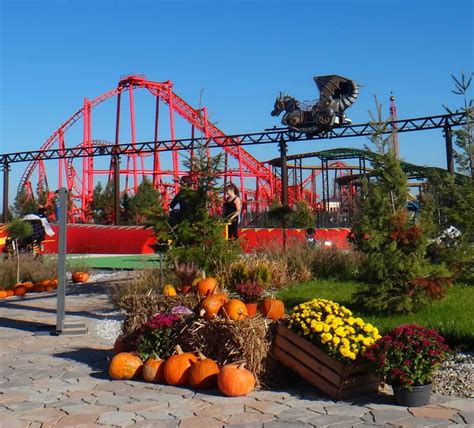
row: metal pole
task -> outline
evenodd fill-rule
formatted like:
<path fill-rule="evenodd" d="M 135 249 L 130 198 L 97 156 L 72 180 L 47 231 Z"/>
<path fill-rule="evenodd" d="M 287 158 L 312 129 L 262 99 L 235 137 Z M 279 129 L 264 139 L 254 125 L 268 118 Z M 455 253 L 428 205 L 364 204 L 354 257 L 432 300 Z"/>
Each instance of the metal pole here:
<path fill-rule="evenodd" d="M 447 169 L 450 174 L 454 174 L 454 158 L 453 153 L 452 132 L 451 128 L 447 123 L 444 127 L 444 133 L 446 145 Z"/>
<path fill-rule="evenodd" d="M 282 188 L 281 201 L 283 206 L 288 205 L 288 180 L 287 157 L 287 144 L 285 140 L 281 137 L 279 144 L 280 153 L 281 169 L 281 178 Z"/>
<path fill-rule="evenodd" d="M 66 274 L 66 245 L 67 225 L 66 221 L 67 217 L 67 188 L 60 188 L 58 192 L 59 194 L 59 233 L 58 246 L 57 269 L 58 278 L 57 301 L 56 334 L 61 334 L 64 328 L 65 306 L 65 296 Z"/>
<path fill-rule="evenodd" d="M 3 210 L 2 219 L 3 223 L 8 223 L 8 209 L 9 177 L 9 173 L 10 167 L 8 163 L 4 163 L 3 168 Z"/>

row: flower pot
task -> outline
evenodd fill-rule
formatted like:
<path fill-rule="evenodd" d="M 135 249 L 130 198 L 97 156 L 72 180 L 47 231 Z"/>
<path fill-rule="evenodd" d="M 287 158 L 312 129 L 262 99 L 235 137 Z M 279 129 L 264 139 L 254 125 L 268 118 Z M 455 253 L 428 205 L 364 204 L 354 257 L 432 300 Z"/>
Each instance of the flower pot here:
<path fill-rule="evenodd" d="M 429 404 L 431 395 L 432 385 L 428 384 L 429 385 L 414 386 L 411 391 L 397 386 L 393 386 L 394 397 L 397 404 L 407 407 L 420 407 Z"/>
<path fill-rule="evenodd" d="M 253 303 L 245 303 L 245 305 L 247 309 L 248 315 L 249 317 L 253 317 L 257 315 L 257 305 L 259 305 L 255 302 Z"/>

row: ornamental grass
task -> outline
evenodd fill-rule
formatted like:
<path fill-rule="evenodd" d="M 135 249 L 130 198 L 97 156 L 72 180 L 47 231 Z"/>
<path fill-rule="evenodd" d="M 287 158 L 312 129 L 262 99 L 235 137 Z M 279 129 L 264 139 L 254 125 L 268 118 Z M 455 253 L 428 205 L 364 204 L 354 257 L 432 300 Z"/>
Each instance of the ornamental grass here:
<path fill-rule="evenodd" d="M 349 363 L 355 360 L 369 347 L 381 338 L 377 328 L 357 317 L 353 317 L 351 310 L 330 300 L 322 299 L 315 299 L 295 306 L 290 316 L 289 328 L 318 346 L 332 357 Z"/>

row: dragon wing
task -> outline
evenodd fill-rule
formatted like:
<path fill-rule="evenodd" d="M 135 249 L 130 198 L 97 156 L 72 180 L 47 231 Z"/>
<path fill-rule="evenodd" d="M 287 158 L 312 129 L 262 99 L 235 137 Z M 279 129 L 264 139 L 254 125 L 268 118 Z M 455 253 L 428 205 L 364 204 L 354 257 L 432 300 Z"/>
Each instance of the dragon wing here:
<path fill-rule="evenodd" d="M 359 91 L 358 85 L 352 80 L 336 75 L 330 75 L 326 76 L 315 76 L 313 78 L 320 92 L 321 99 L 336 100 L 338 110 L 343 111 L 352 105 L 358 97 Z"/>

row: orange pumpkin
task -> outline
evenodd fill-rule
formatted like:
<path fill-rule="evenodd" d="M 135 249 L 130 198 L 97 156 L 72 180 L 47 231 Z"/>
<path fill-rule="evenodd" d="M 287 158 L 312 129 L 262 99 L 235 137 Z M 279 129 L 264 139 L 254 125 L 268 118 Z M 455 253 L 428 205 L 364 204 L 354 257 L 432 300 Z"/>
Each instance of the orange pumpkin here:
<path fill-rule="evenodd" d="M 284 318 L 285 314 L 285 309 L 283 301 L 278 299 L 272 298 L 266 298 L 261 305 L 261 310 L 262 314 L 266 317 L 274 320 L 278 320 Z"/>
<path fill-rule="evenodd" d="M 58 285 L 58 280 L 59 279 L 55 278 L 50 280 L 50 284 L 54 285 L 56 288 Z"/>
<path fill-rule="evenodd" d="M 192 366 L 198 359 L 194 354 L 190 353 L 184 353 L 179 345 L 177 345 L 176 350 L 177 354 L 170 356 L 166 361 L 164 365 L 164 371 L 163 375 L 166 382 L 171 385 L 185 385 L 188 383 L 189 375 Z"/>
<path fill-rule="evenodd" d="M 31 290 L 33 292 L 41 292 L 45 291 L 45 286 L 41 284 L 43 283 L 41 282 L 37 282 L 39 283 L 35 283 Z"/>
<path fill-rule="evenodd" d="M 238 365 L 227 365 L 222 368 L 218 376 L 218 389 L 224 394 L 231 397 L 244 396 L 251 392 L 255 386 L 255 377 L 251 372 L 244 368 L 244 364 Z"/>
<path fill-rule="evenodd" d="M 217 377 L 220 371 L 217 363 L 213 360 L 207 358 L 201 353 L 199 353 L 199 359 L 192 367 L 190 371 L 189 378 L 189 382 L 190 386 L 199 389 L 207 389 L 212 388 L 216 385 L 217 381 Z"/>
<path fill-rule="evenodd" d="M 73 272 L 72 275 L 72 281 L 75 283 L 85 283 L 89 280 L 90 276 L 90 274 L 86 272 Z"/>
<path fill-rule="evenodd" d="M 34 285 L 33 282 L 27 281 L 28 282 L 23 282 L 18 284 L 18 285 L 22 285 L 23 286 L 28 290 L 32 289 Z"/>
<path fill-rule="evenodd" d="M 56 290 L 57 287 L 52 284 L 50 284 L 46 286 L 44 290 L 44 291 L 51 292 L 55 290 Z"/>
<path fill-rule="evenodd" d="M 22 285 L 17 285 L 16 287 L 15 285 L 14 291 L 13 289 L 15 295 L 18 296 L 24 296 L 27 292 L 27 288 Z"/>
<path fill-rule="evenodd" d="M 212 277 L 208 277 L 198 282 L 197 286 L 198 294 L 203 296 L 207 296 L 214 293 L 217 287 L 217 281 L 216 279 Z"/>
<path fill-rule="evenodd" d="M 6 298 L 8 295 L 6 290 L 0 290 L 0 299 Z"/>
<path fill-rule="evenodd" d="M 236 299 L 232 299 L 223 304 L 222 311 L 225 317 L 231 320 L 240 320 L 244 319 L 248 317 L 248 312 L 244 302 L 240 300 Z"/>
<path fill-rule="evenodd" d="M 7 298 L 8 297 L 14 296 L 14 290 L 12 289 L 7 289 L 9 290 L 6 290 L 7 294 Z"/>
<path fill-rule="evenodd" d="M 210 320 L 216 317 L 219 311 L 227 300 L 227 296 L 224 294 L 215 294 L 209 296 L 205 298 L 201 304 L 201 308 L 200 315 L 204 317 L 206 320 Z"/>
<path fill-rule="evenodd" d="M 109 376 L 113 379 L 125 379 L 129 380 L 140 374 L 143 366 L 143 364 L 140 358 L 132 353 L 123 352 L 114 356 L 111 361 L 109 365 Z"/>
<path fill-rule="evenodd" d="M 144 380 L 148 382 L 153 382 L 157 383 L 163 381 L 164 366 L 165 360 L 161 359 L 155 355 L 152 357 L 148 358 L 143 367 L 142 374 Z"/>

